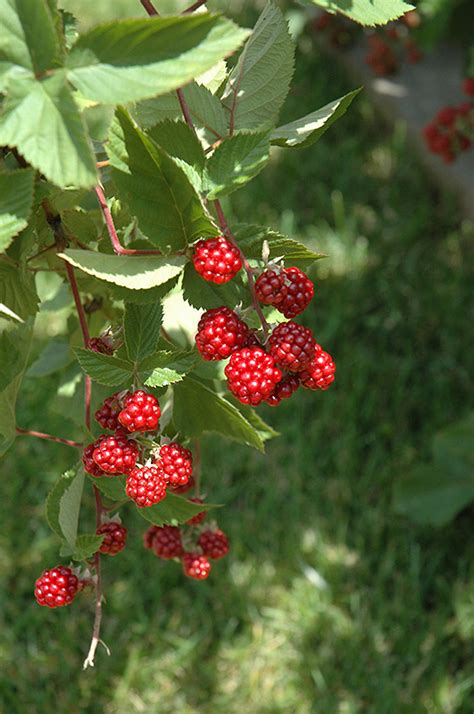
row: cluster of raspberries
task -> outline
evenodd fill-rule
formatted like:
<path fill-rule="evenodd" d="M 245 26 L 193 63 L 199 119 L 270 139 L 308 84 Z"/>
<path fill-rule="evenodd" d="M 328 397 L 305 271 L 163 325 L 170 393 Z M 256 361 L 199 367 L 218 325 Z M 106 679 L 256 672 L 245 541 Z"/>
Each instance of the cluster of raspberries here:
<path fill-rule="evenodd" d="M 474 135 L 474 104 L 472 100 L 456 106 L 447 106 L 438 111 L 434 119 L 424 127 L 423 133 L 428 148 L 431 152 L 440 156 L 445 163 L 452 163 L 459 154 L 471 148 Z M 466 78 L 463 83 L 463 92 L 470 97 L 474 97 L 474 78 Z"/>
<path fill-rule="evenodd" d="M 289 398 L 300 386 L 314 390 L 326 390 L 334 380 L 335 366 L 333 359 L 316 341 L 310 329 L 295 322 L 291 319 L 274 327 L 267 339 L 261 340 L 233 310 L 223 306 L 206 311 L 200 319 L 195 340 L 198 351 L 205 360 L 222 360 L 230 358 L 225 370 L 229 390 L 242 403 L 255 406 L 263 402 L 276 407 L 283 399 Z M 255 283 L 255 294 L 261 304 L 272 306 L 287 318 L 293 318 L 304 311 L 314 296 L 314 286 L 305 273 L 296 267 L 274 268 L 261 272 Z M 223 237 L 200 241 L 195 248 L 194 263 L 197 271 L 206 279 L 218 283 L 226 282 L 236 275 L 242 266 L 239 249 Z"/>

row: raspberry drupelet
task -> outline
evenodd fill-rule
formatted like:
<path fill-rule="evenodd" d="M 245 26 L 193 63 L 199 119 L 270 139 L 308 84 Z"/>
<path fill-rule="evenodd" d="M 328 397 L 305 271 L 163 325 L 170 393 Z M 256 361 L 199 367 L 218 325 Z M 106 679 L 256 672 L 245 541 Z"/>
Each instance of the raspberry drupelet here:
<path fill-rule="evenodd" d="M 223 236 L 199 241 L 195 246 L 193 256 L 193 263 L 196 270 L 205 280 L 219 284 L 223 284 L 231 280 L 242 269 L 242 262 L 239 249 Z"/>
<path fill-rule="evenodd" d="M 92 458 L 97 465 L 106 475 L 123 474 L 129 474 L 135 465 L 139 454 L 137 442 L 132 439 L 128 439 L 126 434 L 121 430 L 117 430 L 114 436 L 103 436 L 92 453 Z"/>
<path fill-rule="evenodd" d="M 217 529 L 215 530 L 205 530 L 199 537 L 198 543 L 201 548 L 204 555 L 212 559 L 218 559 L 227 555 L 229 551 L 229 545 L 228 538 L 222 530 Z"/>
<path fill-rule="evenodd" d="M 209 310 L 203 314 L 198 324 L 198 329 L 195 340 L 198 351 L 205 360 L 220 360 L 228 358 L 235 350 L 245 346 L 249 336 L 249 328 L 236 314 L 233 310 L 223 306 Z"/>
<path fill-rule="evenodd" d="M 53 608 L 65 606 L 71 604 L 74 599 L 79 588 L 79 582 L 77 576 L 73 574 L 71 568 L 63 566 L 58 566 L 49 570 L 45 570 L 40 577 L 36 580 L 34 594 L 39 605 Z"/>
<path fill-rule="evenodd" d="M 163 500 L 166 496 L 166 481 L 155 465 L 133 468 L 126 481 L 126 493 L 140 508 L 149 507 Z"/>
<path fill-rule="evenodd" d="M 153 431 L 158 430 L 159 420 L 161 413 L 158 401 L 154 395 L 140 389 L 125 397 L 123 409 L 118 413 L 118 420 L 122 426 L 130 432 L 138 432 Z"/>
<path fill-rule="evenodd" d="M 191 578 L 199 580 L 205 579 L 209 576 L 211 569 L 211 564 L 206 556 L 193 552 L 187 552 L 182 556 L 183 570 L 185 575 Z"/>
<path fill-rule="evenodd" d="M 298 372 L 303 370 L 311 361 L 315 353 L 316 342 L 310 329 L 291 321 L 281 324 L 274 328 L 268 340 L 268 347 L 270 353 L 279 367 L 292 372 Z"/>
<path fill-rule="evenodd" d="M 242 403 L 256 406 L 269 397 L 276 385 L 282 379 L 282 372 L 278 369 L 272 356 L 259 347 L 242 348 L 233 353 L 225 369 L 229 389 Z"/>
<path fill-rule="evenodd" d="M 121 524 L 115 521 L 111 521 L 104 523 L 96 530 L 96 534 L 105 536 L 99 549 L 100 553 L 113 556 L 119 553 L 125 548 L 127 535 L 127 528 Z"/>
<path fill-rule="evenodd" d="M 306 369 L 299 374 L 302 386 L 309 389 L 314 390 L 320 389 L 326 391 L 335 379 L 335 374 L 336 366 L 330 354 L 324 351 L 318 344 L 316 347 L 316 353 L 312 361 Z"/>
<path fill-rule="evenodd" d="M 191 451 L 176 442 L 171 443 L 160 446 L 159 455 L 155 463 L 155 465 L 167 484 L 168 483 L 172 486 L 185 486 L 191 477 L 193 468 Z"/>

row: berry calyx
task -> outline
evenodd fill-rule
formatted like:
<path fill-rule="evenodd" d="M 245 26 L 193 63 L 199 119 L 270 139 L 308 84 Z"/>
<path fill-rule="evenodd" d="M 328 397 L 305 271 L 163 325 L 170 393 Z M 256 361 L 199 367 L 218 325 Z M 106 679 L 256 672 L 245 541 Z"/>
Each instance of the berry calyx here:
<path fill-rule="evenodd" d="M 126 493 L 128 497 L 135 501 L 138 507 L 142 508 L 151 506 L 163 500 L 166 495 L 166 482 L 163 476 L 155 465 L 133 468 L 126 481 Z"/>
<path fill-rule="evenodd" d="M 154 431 L 158 428 L 159 420 L 161 413 L 158 401 L 154 395 L 141 390 L 137 390 L 124 398 L 124 408 L 118 413 L 118 420 L 122 426 L 130 432 Z"/>
<path fill-rule="evenodd" d="M 204 555 L 212 559 L 218 559 L 226 556 L 229 551 L 229 545 L 228 538 L 222 530 L 219 529 L 215 530 L 207 530 L 202 533 L 199 538 L 198 543 L 201 548 Z"/>
<path fill-rule="evenodd" d="M 299 375 L 302 386 L 308 389 L 315 390 L 320 389 L 325 390 L 331 385 L 335 378 L 335 374 L 336 366 L 330 354 L 324 351 L 318 344 L 316 347 L 316 353 L 310 365 L 303 371 Z"/>
<path fill-rule="evenodd" d="M 159 455 L 155 464 L 166 483 L 175 486 L 182 486 L 187 484 L 192 474 L 192 452 L 176 442 L 174 442 L 160 446 Z"/>
<path fill-rule="evenodd" d="M 269 397 L 276 385 L 282 379 L 282 373 L 276 366 L 274 358 L 259 347 L 242 348 L 233 353 L 225 369 L 229 390 L 236 396 L 238 400 L 245 404 L 257 405 Z"/>
<path fill-rule="evenodd" d="M 99 447 L 105 436 L 103 435 L 94 442 L 85 447 L 82 456 L 82 460 L 85 471 L 95 477 L 99 477 L 106 476 L 105 472 L 97 465 L 93 458 L 93 454 L 95 450 Z"/>
<path fill-rule="evenodd" d="M 127 535 L 127 528 L 115 521 L 110 521 L 102 524 L 96 531 L 96 535 L 103 535 L 104 537 L 101 545 L 99 549 L 100 553 L 101 553 L 113 556 L 120 552 L 125 548 Z"/>
<path fill-rule="evenodd" d="M 164 559 L 170 559 L 180 557 L 182 556 L 184 551 L 181 538 L 181 533 L 180 528 L 173 526 L 166 525 L 161 527 L 157 527 L 154 534 L 152 548 L 157 557 Z"/>
<path fill-rule="evenodd" d="M 295 391 L 299 388 L 300 382 L 299 374 L 288 374 L 276 385 L 274 390 L 271 395 L 267 398 L 266 403 L 272 406 L 278 406 L 282 400 L 290 398 Z"/>
<path fill-rule="evenodd" d="M 118 430 L 115 435 L 103 436 L 92 453 L 92 457 L 94 461 L 101 470 L 107 474 L 129 474 L 134 467 L 138 458 L 139 453 L 136 441 L 127 438 L 126 434 Z"/>
<path fill-rule="evenodd" d="M 236 246 L 235 246 L 223 236 L 199 241 L 195 246 L 193 257 L 193 263 L 196 270 L 205 280 L 219 284 L 225 283 L 229 281 L 239 272 L 242 267 L 242 262 L 240 252 Z"/>
<path fill-rule="evenodd" d="M 316 342 L 310 329 L 291 321 L 278 325 L 272 332 L 268 341 L 269 352 L 280 367 L 292 372 L 298 372 L 304 369 L 311 361 L 314 355 L 315 351 Z"/>
<path fill-rule="evenodd" d="M 106 398 L 101 406 L 95 413 L 95 418 L 102 428 L 114 431 L 120 426 L 118 419 L 118 415 L 122 408 L 122 404 L 119 398 L 120 392 L 118 392 L 107 398 Z"/>
<path fill-rule="evenodd" d="M 194 579 L 201 580 L 205 579 L 209 576 L 211 569 L 211 564 L 206 556 L 200 554 L 195 552 L 187 552 L 182 556 L 183 570 L 185 575 Z"/>
<path fill-rule="evenodd" d="M 52 608 L 65 606 L 71 604 L 79 588 L 79 582 L 77 576 L 73 574 L 71 568 L 63 566 L 58 566 L 49 570 L 45 570 L 40 577 L 36 580 L 34 594 L 39 605 Z"/>
<path fill-rule="evenodd" d="M 206 518 L 207 512 L 205 511 L 201 511 L 186 521 L 186 525 L 198 525 Z M 188 499 L 192 502 L 196 504 L 200 504 L 204 503 L 203 499 L 196 497 Z"/>
<path fill-rule="evenodd" d="M 264 304 L 273 306 L 287 318 L 292 318 L 304 311 L 314 296 L 314 286 L 312 282 L 303 271 L 296 267 L 287 267 L 280 271 L 266 270 L 257 278 L 255 285 L 257 298 Z"/>
<path fill-rule="evenodd" d="M 249 335 L 249 328 L 236 314 L 233 310 L 223 306 L 209 310 L 202 316 L 198 324 L 198 329 L 195 340 L 198 351 L 205 360 L 220 360 L 228 358 L 235 350 L 245 346 Z"/>

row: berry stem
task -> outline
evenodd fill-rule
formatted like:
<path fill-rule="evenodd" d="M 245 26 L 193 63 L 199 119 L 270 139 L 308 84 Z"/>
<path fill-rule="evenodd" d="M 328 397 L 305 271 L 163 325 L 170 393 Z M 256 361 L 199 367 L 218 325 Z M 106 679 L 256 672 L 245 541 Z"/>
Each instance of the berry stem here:
<path fill-rule="evenodd" d="M 18 427 L 16 427 L 17 434 L 22 435 L 31 436 L 67 445 L 74 448 L 82 448 L 83 446 L 81 443 L 71 440 L 32 430 L 29 430 Z"/>
<path fill-rule="evenodd" d="M 100 639 L 100 634 L 102 615 L 102 597 L 101 574 L 101 564 L 100 551 L 96 551 L 94 558 L 95 574 L 96 574 L 95 585 L 96 604 L 95 605 L 95 614 L 92 637 L 88 653 L 83 665 L 83 669 L 94 666 L 95 655 Z M 100 491 L 94 486 L 94 492 L 96 508 L 96 529 L 100 528 L 103 509 Z M 108 655 L 110 652 L 103 642 Z"/>
<path fill-rule="evenodd" d="M 183 15 L 188 14 L 193 12 L 203 5 L 206 4 L 207 0 L 197 0 L 196 2 L 191 5 L 182 12 Z"/>
<path fill-rule="evenodd" d="M 227 238 L 239 251 L 245 272 L 246 272 L 249 287 L 251 294 L 253 306 L 260 320 L 265 336 L 267 338 L 269 331 L 269 325 L 265 318 L 256 294 L 255 287 L 255 282 L 252 269 L 246 257 L 237 242 L 229 227 L 220 202 L 217 198 L 214 203 L 220 227 Z"/>
<path fill-rule="evenodd" d="M 153 5 L 151 1 L 152 0 L 140 0 L 141 3 L 144 8 L 150 16 L 156 16 L 159 14 L 158 12 Z"/>

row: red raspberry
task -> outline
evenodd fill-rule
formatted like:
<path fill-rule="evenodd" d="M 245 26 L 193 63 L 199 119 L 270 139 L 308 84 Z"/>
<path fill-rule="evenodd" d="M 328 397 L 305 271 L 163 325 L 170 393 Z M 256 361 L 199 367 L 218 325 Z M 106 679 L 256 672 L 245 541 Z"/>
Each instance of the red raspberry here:
<path fill-rule="evenodd" d="M 133 468 L 126 481 L 126 493 L 128 497 L 135 501 L 138 507 L 149 507 L 163 500 L 166 495 L 166 481 L 155 465 Z"/>
<path fill-rule="evenodd" d="M 114 556 L 120 552 L 125 548 L 127 535 L 127 529 L 121 524 L 115 521 L 111 521 L 102 524 L 96 531 L 96 535 L 105 535 L 99 550 L 101 553 Z"/>
<path fill-rule="evenodd" d="M 155 464 L 165 481 L 173 486 L 181 486 L 187 484 L 192 474 L 192 452 L 175 442 L 171 442 L 160 447 L 159 454 Z"/>
<path fill-rule="evenodd" d="M 469 96 L 474 96 L 474 77 L 464 79 L 462 86 L 464 93 Z"/>
<path fill-rule="evenodd" d="M 181 537 L 181 532 L 179 528 L 174 526 L 165 525 L 161 527 L 157 527 L 154 535 L 152 547 L 157 557 L 164 559 L 170 559 L 183 556 L 183 547 Z"/>
<path fill-rule="evenodd" d="M 154 544 L 154 539 L 159 529 L 159 526 L 151 525 L 143 535 L 143 544 L 146 549 L 152 549 Z"/>
<path fill-rule="evenodd" d="M 275 361 L 279 366 L 292 372 L 298 372 L 304 369 L 311 361 L 314 355 L 316 342 L 310 329 L 291 321 L 279 325 L 272 331 L 268 343 L 269 351 Z"/>
<path fill-rule="evenodd" d="M 255 289 L 258 300 L 263 304 L 276 306 L 288 295 L 288 289 L 285 283 L 285 275 L 283 269 L 280 273 L 273 270 L 265 270 L 257 279 L 255 283 Z"/>
<path fill-rule="evenodd" d="M 92 456 L 95 463 L 107 474 L 128 474 L 134 467 L 139 454 L 137 443 L 132 439 L 127 439 L 127 435 L 118 429 L 114 436 L 103 436 L 97 446 L 93 451 Z"/>
<path fill-rule="evenodd" d="M 158 401 L 155 396 L 142 390 L 138 390 L 124 398 L 124 407 L 119 413 L 118 417 L 119 423 L 130 432 L 145 431 L 155 431 L 158 427 L 161 412 Z"/>
<path fill-rule="evenodd" d="M 85 447 L 82 456 L 82 460 L 85 471 L 90 474 L 96 477 L 106 476 L 105 472 L 96 464 L 93 458 L 93 453 L 96 448 L 98 448 L 102 441 L 106 438 L 103 434 L 99 439 Z"/>
<path fill-rule="evenodd" d="M 455 107 L 450 107 L 448 106 L 443 108 L 437 113 L 436 118 L 437 123 L 448 127 L 453 125 L 457 117 L 457 111 Z"/>
<path fill-rule="evenodd" d="M 205 579 L 210 575 L 211 565 L 207 557 L 194 552 L 186 552 L 182 558 L 183 568 L 185 575 L 191 578 L 201 580 Z"/>
<path fill-rule="evenodd" d="M 204 555 L 212 559 L 218 559 L 226 556 L 229 551 L 229 543 L 227 537 L 223 531 L 219 529 L 215 530 L 207 530 L 202 533 L 199 538 L 198 543 L 202 550 Z"/>
<path fill-rule="evenodd" d="M 110 431 L 115 431 L 120 425 L 118 421 L 118 415 L 122 407 L 121 401 L 119 399 L 120 392 L 118 392 L 105 399 L 102 405 L 95 413 L 95 418 L 102 428 L 112 430 Z"/>
<path fill-rule="evenodd" d="M 336 367 L 330 354 L 324 351 L 318 344 L 316 347 L 316 353 L 311 363 L 299 376 L 303 387 L 314 390 L 318 389 L 325 390 L 329 387 L 334 380 L 334 375 Z"/>
<path fill-rule="evenodd" d="M 298 374 L 289 374 L 282 379 L 276 386 L 271 395 L 267 398 L 266 403 L 272 406 L 278 406 L 282 399 L 290 398 L 294 392 L 298 389 L 300 382 Z"/>
<path fill-rule="evenodd" d="M 36 581 L 34 594 L 39 605 L 52 608 L 64 606 L 71 604 L 79 588 L 79 582 L 77 577 L 69 567 L 57 566 L 50 570 L 45 570 L 42 574 Z"/>
<path fill-rule="evenodd" d="M 186 525 L 198 525 L 205 519 L 207 512 L 205 511 L 201 511 L 186 521 Z M 205 502 L 202 499 L 197 497 L 192 497 L 194 498 L 189 499 L 192 503 L 201 504 Z"/>
<path fill-rule="evenodd" d="M 274 358 L 259 347 L 242 348 L 233 353 L 225 369 L 229 389 L 242 403 L 256 405 L 268 398 L 273 391 L 275 386 L 282 379 L 282 373 L 276 366 Z"/>
<path fill-rule="evenodd" d="M 193 263 L 196 270 L 205 280 L 219 284 L 225 283 L 229 281 L 239 272 L 242 267 L 242 262 L 239 249 L 224 237 L 220 236 L 215 238 L 199 241 L 194 248 Z"/>
<path fill-rule="evenodd" d="M 285 284 L 287 288 L 287 294 L 277 306 L 278 311 L 282 313 L 287 318 L 292 318 L 304 311 L 311 301 L 314 295 L 314 286 L 311 280 L 298 267 L 290 267 L 283 270 L 285 277 Z"/>
<path fill-rule="evenodd" d="M 195 481 L 193 477 L 191 477 L 187 483 L 183 485 L 174 486 L 170 486 L 170 490 L 175 494 L 180 495 L 186 493 L 192 489 L 195 485 Z"/>
<path fill-rule="evenodd" d="M 197 348 L 204 360 L 220 360 L 228 358 L 235 350 L 245 346 L 249 333 L 247 325 L 230 309 L 224 306 L 207 311 L 201 318 L 198 324 L 198 331 L 195 338 Z"/>

